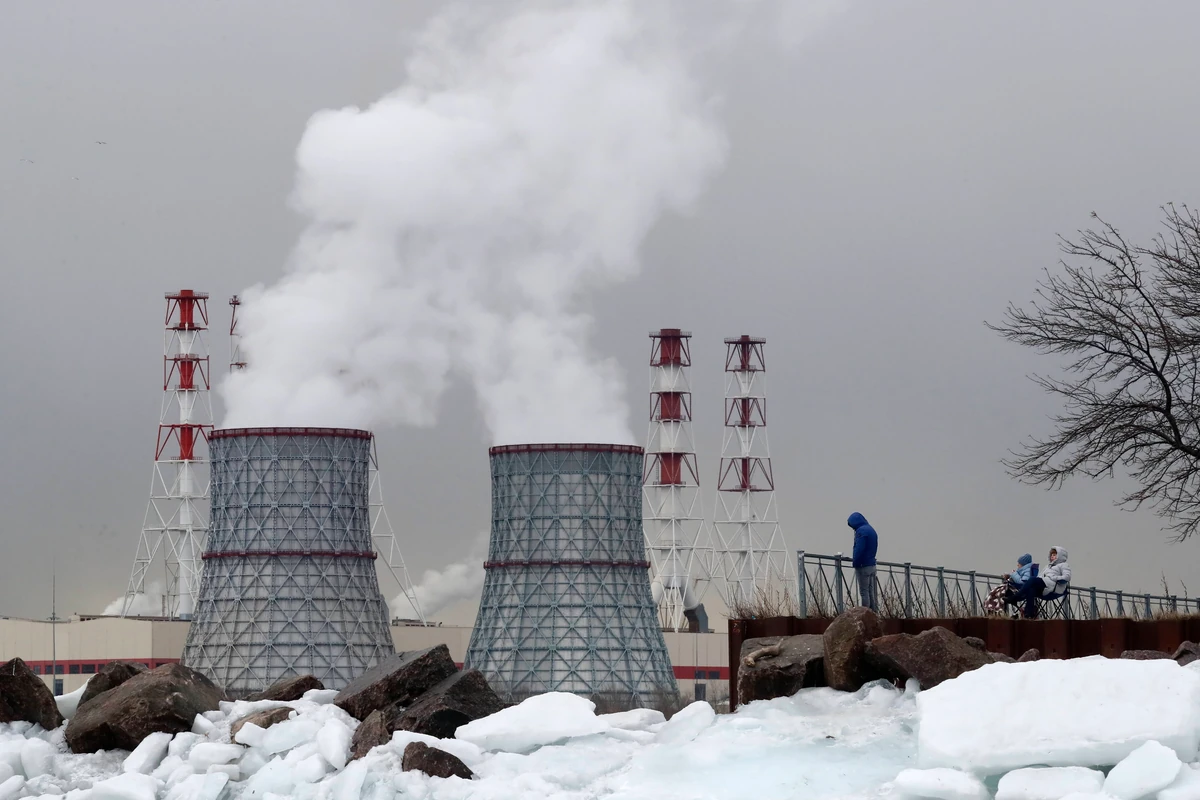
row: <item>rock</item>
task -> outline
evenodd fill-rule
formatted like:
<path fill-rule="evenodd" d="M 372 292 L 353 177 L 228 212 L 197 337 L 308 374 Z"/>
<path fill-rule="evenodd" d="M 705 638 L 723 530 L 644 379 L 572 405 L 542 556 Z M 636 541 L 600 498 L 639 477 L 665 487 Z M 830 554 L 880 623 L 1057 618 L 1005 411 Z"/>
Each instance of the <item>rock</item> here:
<path fill-rule="evenodd" d="M 962 641 L 972 647 L 984 652 L 988 652 L 986 642 L 981 638 L 973 636 L 969 636 L 967 637 L 963 637 Z"/>
<path fill-rule="evenodd" d="M 191 730 L 197 714 L 216 710 L 226 695 L 205 676 L 181 664 L 173 663 L 139 673 L 80 707 L 67 726 L 66 741 L 72 752 L 79 753 L 118 749 L 133 751 L 148 734 L 155 732 L 177 733 Z"/>
<path fill-rule="evenodd" d="M 230 731 L 231 740 L 236 741 L 236 736 L 245 724 L 253 724 L 264 730 L 278 723 L 289 719 L 292 709 L 288 707 L 277 707 L 262 710 L 252 713 L 233 722 Z"/>
<path fill-rule="evenodd" d="M 1026 663 L 1041 660 L 1041 652 L 1036 648 L 1031 648 L 1026 651 L 1017 659 L 1018 663 Z"/>
<path fill-rule="evenodd" d="M 64 719 L 57 706 L 54 695 L 41 679 L 19 658 L 14 658 L 0 666 L 0 723 L 24 721 L 39 724 L 46 730 L 54 730 L 63 724 Z"/>
<path fill-rule="evenodd" d="M 475 669 L 467 669 L 450 676 L 423 694 L 403 711 L 388 727 L 388 731 L 405 730 L 441 738 L 453 738 L 458 727 L 502 710 L 505 706 L 490 686 L 482 673 Z"/>
<path fill-rule="evenodd" d="M 1164 651 L 1152 650 L 1126 650 L 1120 654 L 1120 659 L 1139 660 L 1162 660 L 1171 659 L 1172 655 Z"/>
<path fill-rule="evenodd" d="M 791 696 L 801 689 L 825 685 L 824 641 L 821 635 L 800 635 L 799 636 L 758 638 L 745 640 L 742 645 L 737 684 L 739 704 L 779 697 Z M 752 666 L 746 661 L 754 655 Z"/>
<path fill-rule="evenodd" d="M 394 704 L 407 706 L 428 690 L 457 671 L 446 644 L 427 649 L 396 654 L 354 680 L 335 697 L 335 704 L 359 720 L 363 720 L 374 710 L 385 709 Z"/>
<path fill-rule="evenodd" d="M 278 681 L 262 692 L 251 694 L 245 698 L 250 701 L 270 700 L 287 702 L 301 699 L 304 693 L 310 690 L 321 690 L 325 688 L 321 681 L 311 675 L 298 675 L 284 678 Z"/>
<path fill-rule="evenodd" d="M 1016 663 L 1017 660 L 1006 654 L 993 652 L 989 652 L 989 654 L 995 663 Z"/>
<path fill-rule="evenodd" d="M 420 771 L 432 777 L 448 778 L 454 776 L 469 780 L 473 777 L 472 771 L 457 757 L 445 751 L 430 747 L 422 742 L 412 742 L 404 749 L 401 766 L 403 771 Z"/>
<path fill-rule="evenodd" d="M 1182 666 L 1185 666 L 1200 658 L 1200 644 L 1189 641 L 1182 642 L 1171 657 Z"/>
<path fill-rule="evenodd" d="M 364 757 L 374 747 L 389 743 L 391 736 L 384 710 L 374 710 L 367 717 L 355 730 L 351 742 L 351 761 Z"/>
<path fill-rule="evenodd" d="M 106 664 L 89 680 L 79 702 L 80 708 L 95 697 L 120 685 L 134 676 L 147 671 L 147 667 L 140 663 L 121 661 L 114 661 Z"/>
<path fill-rule="evenodd" d="M 823 665 L 826 684 L 832 688 L 844 691 L 855 691 L 865 683 L 877 677 L 864 661 L 867 642 L 883 635 L 877 615 L 867 608 L 855 607 L 835 618 L 823 634 Z"/>
<path fill-rule="evenodd" d="M 897 677 L 918 679 L 922 689 L 928 689 L 962 674 L 994 662 L 990 655 L 971 646 L 945 628 L 935 627 L 918 635 L 898 634 L 880 637 L 869 642 L 866 649 L 866 659 L 882 671 L 894 673 Z"/>

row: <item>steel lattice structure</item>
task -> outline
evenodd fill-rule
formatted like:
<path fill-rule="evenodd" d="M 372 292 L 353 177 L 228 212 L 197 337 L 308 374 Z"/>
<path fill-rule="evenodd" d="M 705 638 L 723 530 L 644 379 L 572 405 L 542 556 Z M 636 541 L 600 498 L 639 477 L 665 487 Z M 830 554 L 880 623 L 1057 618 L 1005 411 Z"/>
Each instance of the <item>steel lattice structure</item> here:
<path fill-rule="evenodd" d="M 150 612 L 170 617 L 189 618 L 197 601 L 201 579 L 203 549 L 208 528 L 207 502 L 209 487 L 205 439 L 213 427 L 209 359 L 203 337 L 208 324 L 207 294 L 187 289 L 165 294 L 166 302 L 163 384 L 164 397 L 161 410 L 148 505 L 121 614 L 126 616 L 138 613 L 137 599 L 149 597 L 147 579 L 153 585 L 152 570 L 161 557 L 166 579 L 160 608 Z"/>
<path fill-rule="evenodd" d="M 641 491 L 642 449 L 634 446 L 597 444 L 550 444 L 491 447 L 492 526 L 485 581 L 479 613 L 465 658 L 466 665 L 480 669 L 498 691 L 512 700 L 547 691 L 566 691 L 588 696 L 605 695 L 633 705 L 649 705 L 659 693 L 676 694 L 674 677 L 651 594 L 642 525 Z"/>
<path fill-rule="evenodd" d="M 386 604 L 379 590 L 372 539 L 369 497 L 372 437 L 368 431 L 318 428 L 217 429 L 210 436 L 212 468 L 212 504 L 211 525 L 199 602 L 184 649 L 183 662 L 202 672 L 234 697 L 257 690 L 292 674 L 313 674 L 329 688 L 340 688 L 394 651 Z"/>
<path fill-rule="evenodd" d="M 765 339 L 743 335 L 727 339 L 726 374 L 725 427 L 714 514 L 714 528 L 717 535 L 722 578 L 722 597 L 729 609 L 753 602 L 758 594 L 790 591 L 791 560 L 779 525 L 774 482 L 766 430 L 765 361 L 764 351 Z"/>
<path fill-rule="evenodd" d="M 651 404 L 643 477 L 643 527 L 652 565 L 652 594 L 658 609 L 660 623 L 664 628 L 677 631 L 689 628 L 684 613 L 698 606 L 711 578 L 713 548 L 704 516 L 692 428 L 692 394 L 687 373 L 691 366 L 690 333 L 674 328 L 651 332 L 650 382 Z"/>

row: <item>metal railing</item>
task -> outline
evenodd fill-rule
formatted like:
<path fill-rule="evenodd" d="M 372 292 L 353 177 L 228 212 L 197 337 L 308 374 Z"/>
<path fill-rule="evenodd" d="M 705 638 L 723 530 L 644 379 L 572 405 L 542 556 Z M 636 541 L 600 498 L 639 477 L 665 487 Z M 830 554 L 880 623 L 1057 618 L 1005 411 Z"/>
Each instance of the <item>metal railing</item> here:
<path fill-rule="evenodd" d="M 1004 581 L 1001 575 L 902 563 L 878 561 L 876 575 L 877 612 L 884 618 L 952 618 L 985 616 L 984 605 L 990 591 Z M 1156 619 L 1173 616 L 1200 615 L 1200 598 L 1133 593 L 1072 585 L 1064 597 L 1039 603 L 1039 617 L 1088 620 L 1105 618 Z M 811 554 L 801 550 L 797 552 L 797 604 L 800 617 L 831 617 L 859 604 L 860 594 L 856 574 L 848 557 Z"/>

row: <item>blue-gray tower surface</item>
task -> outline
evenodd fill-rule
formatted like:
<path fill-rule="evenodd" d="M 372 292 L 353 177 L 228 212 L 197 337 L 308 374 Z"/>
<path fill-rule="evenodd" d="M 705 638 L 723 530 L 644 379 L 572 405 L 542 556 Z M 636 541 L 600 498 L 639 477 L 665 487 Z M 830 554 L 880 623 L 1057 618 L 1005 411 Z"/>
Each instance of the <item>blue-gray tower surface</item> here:
<path fill-rule="evenodd" d="M 259 690 L 286 676 L 313 674 L 328 688 L 341 688 L 394 651 L 386 604 L 378 586 L 370 529 L 369 498 L 372 434 L 361 430 L 318 428 L 219 429 L 210 434 L 211 514 L 199 599 L 181 660 L 236 696 Z"/>
<path fill-rule="evenodd" d="M 492 517 L 490 545 L 481 605 L 465 659 L 466 666 L 480 669 L 501 694 L 512 700 L 547 691 L 565 691 L 589 696 L 602 695 L 635 705 L 647 705 L 677 688 L 651 592 L 642 521 L 642 448 L 633 446 L 597 444 L 546 444 L 491 447 Z"/>

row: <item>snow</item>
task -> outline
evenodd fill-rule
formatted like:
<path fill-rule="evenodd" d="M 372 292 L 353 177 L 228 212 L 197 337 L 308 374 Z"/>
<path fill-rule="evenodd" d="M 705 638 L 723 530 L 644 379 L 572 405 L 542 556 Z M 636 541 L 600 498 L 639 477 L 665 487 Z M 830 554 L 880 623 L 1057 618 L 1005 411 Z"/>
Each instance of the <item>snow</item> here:
<path fill-rule="evenodd" d="M 552 692 L 528 698 L 517 705 L 459 727 L 454 738 L 470 742 L 486 750 L 520 753 L 527 753 L 539 747 L 564 741 L 571 738 L 603 732 L 609 729 L 609 725 L 595 715 L 595 703 L 577 695 L 560 692 Z"/>
<path fill-rule="evenodd" d="M 133 772 L 147 774 L 154 772 L 166 755 L 173 739 L 173 734 L 161 732 L 156 732 L 148 735 L 131 753 L 125 760 L 123 764 L 123 770 L 128 773 Z"/>
<path fill-rule="evenodd" d="M 210 742 L 201 742 L 193 747 L 188 756 L 188 762 L 197 773 L 204 773 L 213 765 L 225 765 L 237 760 L 246 752 L 246 748 L 239 745 Z"/>
<path fill-rule="evenodd" d="M 322 758 L 336 770 L 340 770 L 345 767 L 349 759 L 352 733 L 349 727 L 339 719 L 329 719 L 317 734 L 317 742 L 318 750 Z"/>
<path fill-rule="evenodd" d="M 167 791 L 165 800 L 217 800 L 224 791 L 229 780 L 229 775 L 218 773 L 191 776 Z"/>
<path fill-rule="evenodd" d="M 21 765 L 22 773 L 27 780 L 46 774 L 53 773 L 56 754 L 55 748 L 49 742 L 35 738 L 26 740 L 20 752 Z"/>
<path fill-rule="evenodd" d="M 1022 664 L 991 664 L 921 693 L 916 700 L 919 714 L 918 761 L 921 767 L 953 767 L 992 775 L 1027 766 L 1108 766 L 1116 763 L 1147 742 L 1158 741 L 1187 762 L 1195 759 L 1200 742 L 1200 716 L 1193 712 L 1200 704 L 1200 673 L 1180 667 L 1171 660 L 1141 661 L 1095 657 L 1065 661 L 1048 659 Z"/>
<path fill-rule="evenodd" d="M 1183 765 L 1175 752 L 1169 748 L 1152 741 L 1144 744 L 1120 762 L 1109 772 L 1103 787 L 1104 793 L 1119 800 L 1135 800 L 1156 794 L 1174 783 Z"/>
<path fill-rule="evenodd" d="M 1195 767 L 1184 765 L 1180 770 L 1175 781 L 1168 787 L 1164 789 L 1157 794 L 1156 800 L 1200 800 L 1200 774 Z"/>
<path fill-rule="evenodd" d="M 1102 771 L 1081 767 L 1021 768 L 1008 773 L 1000 779 L 995 800 L 1056 800 L 1072 793 L 1094 794 L 1102 791 L 1105 777 Z"/>
<path fill-rule="evenodd" d="M 24 788 L 25 780 L 21 775 L 13 775 L 0 784 L 0 800 L 11 800 L 14 798 L 19 797 Z"/>
<path fill-rule="evenodd" d="M 666 745 L 685 743 L 693 740 L 714 723 L 716 715 L 714 709 L 706 702 L 697 701 L 676 713 L 658 732 L 656 739 L 658 743 Z"/>
<path fill-rule="evenodd" d="M 932 798 L 936 800 L 989 800 L 989 793 L 981 780 L 973 775 L 958 770 L 947 768 L 935 768 L 931 769 L 905 769 L 895 779 L 894 786 L 898 794 L 905 797 L 920 798 Z"/>
<path fill-rule="evenodd" d="M 148 775 L 136 773 L 127 773 L 95 783 L 92 788 L 92 800 L 155 800 L 157 794 L 161 787 L 161 782 Z"/>

